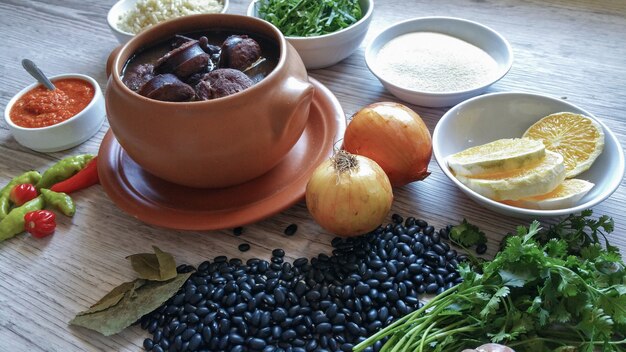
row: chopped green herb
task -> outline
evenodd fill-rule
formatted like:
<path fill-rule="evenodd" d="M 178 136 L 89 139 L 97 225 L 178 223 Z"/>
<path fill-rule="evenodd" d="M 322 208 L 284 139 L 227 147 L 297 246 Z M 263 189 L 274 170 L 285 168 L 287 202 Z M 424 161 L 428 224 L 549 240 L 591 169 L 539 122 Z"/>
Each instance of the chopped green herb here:
<path fill-rule="evenodd" d="M 451 228 L 449 236 L 451 241 L 463 247 L 469 248 L 479 244 L 483 244 L 487 243 L 487 239 L 485 233 L 481 231 L 477 226 L 471 224 L 465 219 L 463 219 L 462 223 Z"/>
<path fill-rule="evenodd" d="M 542 233 L 536 220 L 528 228 L 521 226 L 517 229 L 517 234 L 509 237 L 503 250 L 491 261 L 482 262 L 474 269 L 465 263 L 459 264 L 459 273 L 465 281 L 437 296 L 421 308 L 403 317 L 355 347 L 354 351 L 361 351 L 379 340 L 388 339 L 381 351 L 458 351 L 487 342 L 501 343 L 519 352 L 567 350 L 584 351 L 626 351 L 626 270 L 620 254 L 604 239 L 608 250 L 600 246 L 598 233 L 601 229 L 610 234 L 614 222 L 608 217 L 601 217 L 597 220 L 589 219 L 591 212 L 585 212 L 579 216 L 573 215 Z"/>
<path fill-rule="evenodd" d="M 362 18 L 362 10 L 357 0 L 259 0 L 258 14 L 262 18 L 278 27 L 284 35 L 288 36 L 307 37 L 328 34 L 346 28 L 355 23 Z"/>

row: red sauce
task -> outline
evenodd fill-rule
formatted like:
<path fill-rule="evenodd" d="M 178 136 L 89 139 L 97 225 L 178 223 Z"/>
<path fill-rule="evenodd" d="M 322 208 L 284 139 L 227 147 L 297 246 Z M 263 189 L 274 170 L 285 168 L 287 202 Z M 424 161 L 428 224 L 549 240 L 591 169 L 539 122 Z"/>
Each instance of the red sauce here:
<path fill-rule="evenodd" d="M 29 91 L 17 100 L 11 109 L 9 114 L 12 122 L 19 126 L 29 128 L 39 128 L 54 125 L 66 120 L 74 116 L 83 110 L 90 102 L 93 98 L 95 93 L 94 87 L 88 82 L 81 79 L 71 78 L 54 80 L 55 90 L 51 91 L 40 85 Z"/>

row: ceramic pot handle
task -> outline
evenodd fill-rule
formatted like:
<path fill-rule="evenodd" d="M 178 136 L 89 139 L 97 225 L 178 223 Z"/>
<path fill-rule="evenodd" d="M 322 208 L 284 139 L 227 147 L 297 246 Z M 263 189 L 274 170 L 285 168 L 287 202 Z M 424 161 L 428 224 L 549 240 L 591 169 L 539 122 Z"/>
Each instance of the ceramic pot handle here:
<path fill-rule="evenodd" d="M 308 109 L 313 97 L 314 91 L 315 90 L 313 86 L 310 82 L 301 80 L 294 77 L 289 77 L 284 81 L 282 90 L 284 93 L 279 97 L 276 98 L 283 102 L 272 111 L 273 116 L 272 123 L 273 129 L 278 137 L 286 131 L 290 130 L 289 126 L 293 120 L 293 115 L 300 111 L 300 109 Z"/>

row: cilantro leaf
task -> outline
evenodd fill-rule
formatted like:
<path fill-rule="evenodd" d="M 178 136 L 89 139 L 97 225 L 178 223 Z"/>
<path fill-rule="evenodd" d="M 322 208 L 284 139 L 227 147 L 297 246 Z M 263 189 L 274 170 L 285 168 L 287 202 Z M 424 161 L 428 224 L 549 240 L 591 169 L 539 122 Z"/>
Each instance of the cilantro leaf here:
<path fill-rule="evenodd" d="M 449 236 L 452 241 L 464 247 L 471 247 L 476 245 L 481 244 L 487 243 L 487 239 L 484 232 L 480 231 L 478 227 L 474 225 L 469 223 L 466 219 L 463 219 L 462 223 L 451 228 Z"/>

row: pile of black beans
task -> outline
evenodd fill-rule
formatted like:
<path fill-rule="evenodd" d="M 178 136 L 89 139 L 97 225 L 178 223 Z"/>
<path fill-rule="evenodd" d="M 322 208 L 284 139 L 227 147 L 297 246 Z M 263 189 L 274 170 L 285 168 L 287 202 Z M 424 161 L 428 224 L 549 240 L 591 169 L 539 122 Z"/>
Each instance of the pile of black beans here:
<path fill-rule="evenodd" d="M 351 351 L 355 345 L 395 320 L 420 307 L 419 296 L 425 293 L 436 294 L 462 281 L 456 269 L 459 261 L 466 260 L 441 239 L 448 236 L 449 227 L 436 231 L 424 221 L 410 217 L 405 220 L 395 213 L 391 224 L 359 237 L 343 239 L 337 237 L 331 242 L 334 249 L 331 256 L 320 254 L 312 259 L 300 258 L 291 263 L 284 261 L 284 250 L 274 249 L 270 262 L 259 259 L 251 259 L 244 263 L 239 259 L 228 259 L 222 256 L 203 262 L 177 294 L 158 309 L 141 319 L 141 326 L 154 335 L 143 342 L 146 350 L 157 351 Z M 377 351 L 383 346 L 380 341 L 367 351 Z M 182 272 L 195 269 L 184 264 L 177 269 Z"/>

